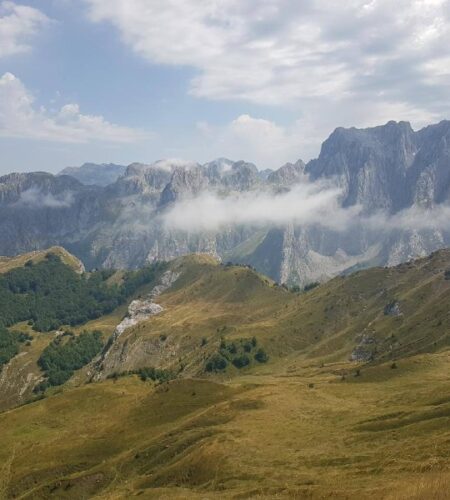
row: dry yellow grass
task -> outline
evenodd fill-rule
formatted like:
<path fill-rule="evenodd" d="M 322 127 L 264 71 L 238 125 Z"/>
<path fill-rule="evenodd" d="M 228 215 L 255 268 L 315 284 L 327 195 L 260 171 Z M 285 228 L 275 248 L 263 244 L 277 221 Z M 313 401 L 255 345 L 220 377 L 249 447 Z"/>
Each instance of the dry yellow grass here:
<path fill-rule="evenodd" d="M 43 400 L 0 414 L 0 490 L 6 498 L 128 498 L 137 495 L 143 498 L 261 498 L 407 499 L 446 498 L 450 465 L 450 354 L 447 350 L 450 283 L 442 276 L 450 261 L 449 251 L 396 269 L 370 270 L 348 278 L 338 278 L 306 295 L 293 295 L 246 268 L 223 268 L 207 257 L 191 257 L 173 264 L 183 274 L 173 288 L 157 299 L 165 311 L 120 336 L 121 364 L 124 370 L 143 364 L 183 369 L 178 380 L 157 386 L 133 376 L 87 384 L 82 370 L 69 384 Z M 255 336 L 271 355 L 269 363 L 240 370 L 230 367 L 226 372 L 198 379 L 208 355 L 216 350 L 222 336 L 229 340 Z M 347 362 L 356 337 L 367 327 L 380 340 L 379 362 L 365 366 Z M 111 315 L 91 322 L 79 329 L 101 328 L 108 335 L 126 311 L 123 307 Z M 398 355 L 395 370 L 382 348 L 394 331 L 398 341 L 393 348 Z M 383 307 L 394 298 L 401 301 L 403 317 L 384 316 Z M 133 350 L 142 357 L 126 357 Z"/>
<path fill-rule="evenodd" d="M 138 494 L 144 498 L 339 498 L 362 499 L 445 498 L 450 462 L 450 356 L 443 353 L 417 356 L 401 362 L 396 371 L 383 364 L 341 382 L 335 366 L 306 366 L 296 359 L 273 365 L 273 374 L 246 374 L 221 385 L 210 381 L 185 379 L 157 386 L 129 377 L 64 390 L 50 398 L 1 414 L 0 460 L 9 471 L 6 489 L 9 495 L 29 495 L 33 498 L 125 498 Z"/>
<path fill-rule="evenodd" d="M 75 271 L 80 272 L 84 270 L 84 266 L 78 259 L 63 248 L 58 246 L 55 246 L 45 250 L 36 251 L 23 254 L 13 257 L 8 257 L 0 256 L 0 274 L 7 272 L 14 268 L 23 267 L 28 260 L 37 263 L 43 260 L 46 254 L 50 252 L 59 256 L 63 262 L 74 269 Z"/>

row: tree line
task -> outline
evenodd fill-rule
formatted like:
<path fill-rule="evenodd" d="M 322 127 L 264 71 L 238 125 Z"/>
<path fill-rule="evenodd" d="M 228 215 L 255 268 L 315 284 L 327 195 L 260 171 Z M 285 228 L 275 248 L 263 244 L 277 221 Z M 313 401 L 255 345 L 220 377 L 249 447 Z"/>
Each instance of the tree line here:
<path fill-rule="evenodd" d="M 166 264 L 157 263 L 139 270 L 125 272 L 122 284 L 111 284 L 107 281 L 115 271 L 105 270 L 88 273 L 78 274 L 69 266 L 63 263 L 59 256 L 49 253 L 43 261 L 35 264 L 29 260 L 23 268 L 14 269 L 0 276 L 0 326 L 7 327 L 22 321 L 28 321 L 35 331 L 45 332 L 57 329 L 62 325 L 75 326 L 109 313 L 122 304 L 143 285 L 152 283 Z"/>

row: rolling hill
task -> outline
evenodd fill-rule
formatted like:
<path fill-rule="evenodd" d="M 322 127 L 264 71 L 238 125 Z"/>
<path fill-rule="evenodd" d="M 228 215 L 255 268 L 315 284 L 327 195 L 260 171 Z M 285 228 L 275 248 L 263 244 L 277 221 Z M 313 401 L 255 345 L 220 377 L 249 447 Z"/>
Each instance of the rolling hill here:
<path fill-rule="evenodd" d="M 110 311 L 72 325 L 59 324 L 58 329 L 43 333 L 24 320 L 5 329 L 30 335 L 0 372 L 0 470 L 0 496 L 9 498 L 127 498 L 138 495 L 144 498 L 441 498 L 449 483 L 450 359 L 448 349 L 450 338 L 450 250 L 441 250 L 428 257 L 391 268 L 374 268 L 339 277 L 307 291 L 291 291 L 244 265 L 223 265 L 208 255 L 189 255 L 156 268 L 126 294 L 123 301 Z M 99 280 L 101 293 L 117 293 L 140 274 L 129 276 L 123 271 L 104 274 L 84 273 L 64 263 L 65 251 L 58 262 L 81 280 Z M 103 348 L 88 355 L 79 347 L 82 336 L 100 330 Z M 67 381 L 35 391 L 54 367 L 71 372 Z M 25 266 L 30 257 L 17 260 L 26 276 L 32 266 L 54 266 L 53 250 L 33 257 L 37 263 Z M 3 270 L 4 279 L 16 286 L 14 266 Z"/>

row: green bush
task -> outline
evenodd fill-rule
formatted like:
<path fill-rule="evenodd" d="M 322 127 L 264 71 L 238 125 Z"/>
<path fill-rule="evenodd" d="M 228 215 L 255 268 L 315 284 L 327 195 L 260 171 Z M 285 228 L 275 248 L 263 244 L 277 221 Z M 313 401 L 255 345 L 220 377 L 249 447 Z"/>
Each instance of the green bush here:
<path fill-rule="evenodd" d="M 260 363 L 265 363 L 267 362 L 269 358 L 266 352 L 261 348 L 259 348 L 257 352 L 256 352 L 254 356 L 255 360 L 259 362 Z"/>
<path fill-rule="evenodd" d="M 205 366 L 205 370 L 208 372 L 215 372 L 225 370 L 228 364 L 227 360 L 221 355 L 219 354 L 215 354 L 210 357 Z"/>
<path fill-rule="evenodd" d="M 253 345 L 251 341 L 246 341 L 244 342 L 243 343 L 243 347 L 245 352 L 247 353 L 251 352 L 254 346 Z"/>
<path fill-rule="evenodd" d="M 250 364 L 250 360 L 248 356 L 244 354 L 238 357 L 234 358 L 232 362 L 235 367 L 239 369 L 249 365 Z"/>
<path fill-rule="evenodd" d="M 237 347 L 235 343 L 232 343 L 227 346 L 228 353 L 229 352 L 231 354 L 236 354 L 237 352 Z"/>
<path fill-rule="evenodd" d="M 38 365 L 45 372 L 46 381 L 35 388 L 36 393 L 50 386 L 56 386 L 61 385 L 71 378 L 74 372 L 89 363 L 101 350 L 103 346 L 102 335 L 98 330 L 93 332 L 84 332 L 77 336 L 70 335 L 68 340 L 64 339 L 63 336 L 59 337 L 51 342 L 44 350 L 38 360 Z"/>
<path fill-rule="evenodd" d="M 0 325 L 0 371 L 2 366 L 6 364 L 14 357 L 18 354 L 20 345 L 22 343 L 28 343 L 33 338 L 25 333 L 20 332 L 10 331 Z"/>
<path fill-rule="evenodd" d="M 148 368 L 143 368 L 130 372 L 139 376 L 143 382 L 148 380 L 164 382 L 169 380 L 173 378 L 172 373 L 167 370 L 160 369 L 156 369 L 152 367 L 146 367 Z"/>
<path fill-rule="evenodd" d="M 304 286 L 303 291 L 306 292 L 310 291 L 319 286 L 321 284 L 318 282 L 313 282 Z"/>

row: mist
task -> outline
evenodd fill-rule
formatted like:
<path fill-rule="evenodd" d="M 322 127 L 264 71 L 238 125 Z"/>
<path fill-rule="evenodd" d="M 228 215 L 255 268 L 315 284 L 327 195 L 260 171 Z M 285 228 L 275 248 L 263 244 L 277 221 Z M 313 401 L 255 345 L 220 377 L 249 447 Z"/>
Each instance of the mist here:
<path fill-rule="evenodd" d="M 68 208 L 74 203 L 74 196 L 72 192 L 68 191 L 54 195 L 51 193 L 43 193 L 39 188 L 31 188 L 22 192 L 16 205 L 20 205 L 35 208 Z"/>
<path fill-rule="evenodd" d="M 171 230 L 182 230 L 188 232 L 218 231 L 228 227 L 243 225 L 256 226 L 284 226 L 290 224 L 305 227 L 318 225 L 334 231 L 345 231 L 357 226 L 380 232 L 389 232 L 397 230 L 418 231 L 427 229 L 450 230 L 450 206 L 442 205 L 430 208 L 415 206 L 393 214 L 381 211 L 369 216 L 363 214 L 361 205 L 342 208 L 343 191 L 338 187 L 328 182 L 301 183 L 288 191 L 277 193 L 270 192 L 248 193 L 235 193 L 223 196 L 216 192 L 206 191 L 193 198 L 189 198 L 178 201 L 162 216 L 165 227 Z"/>

